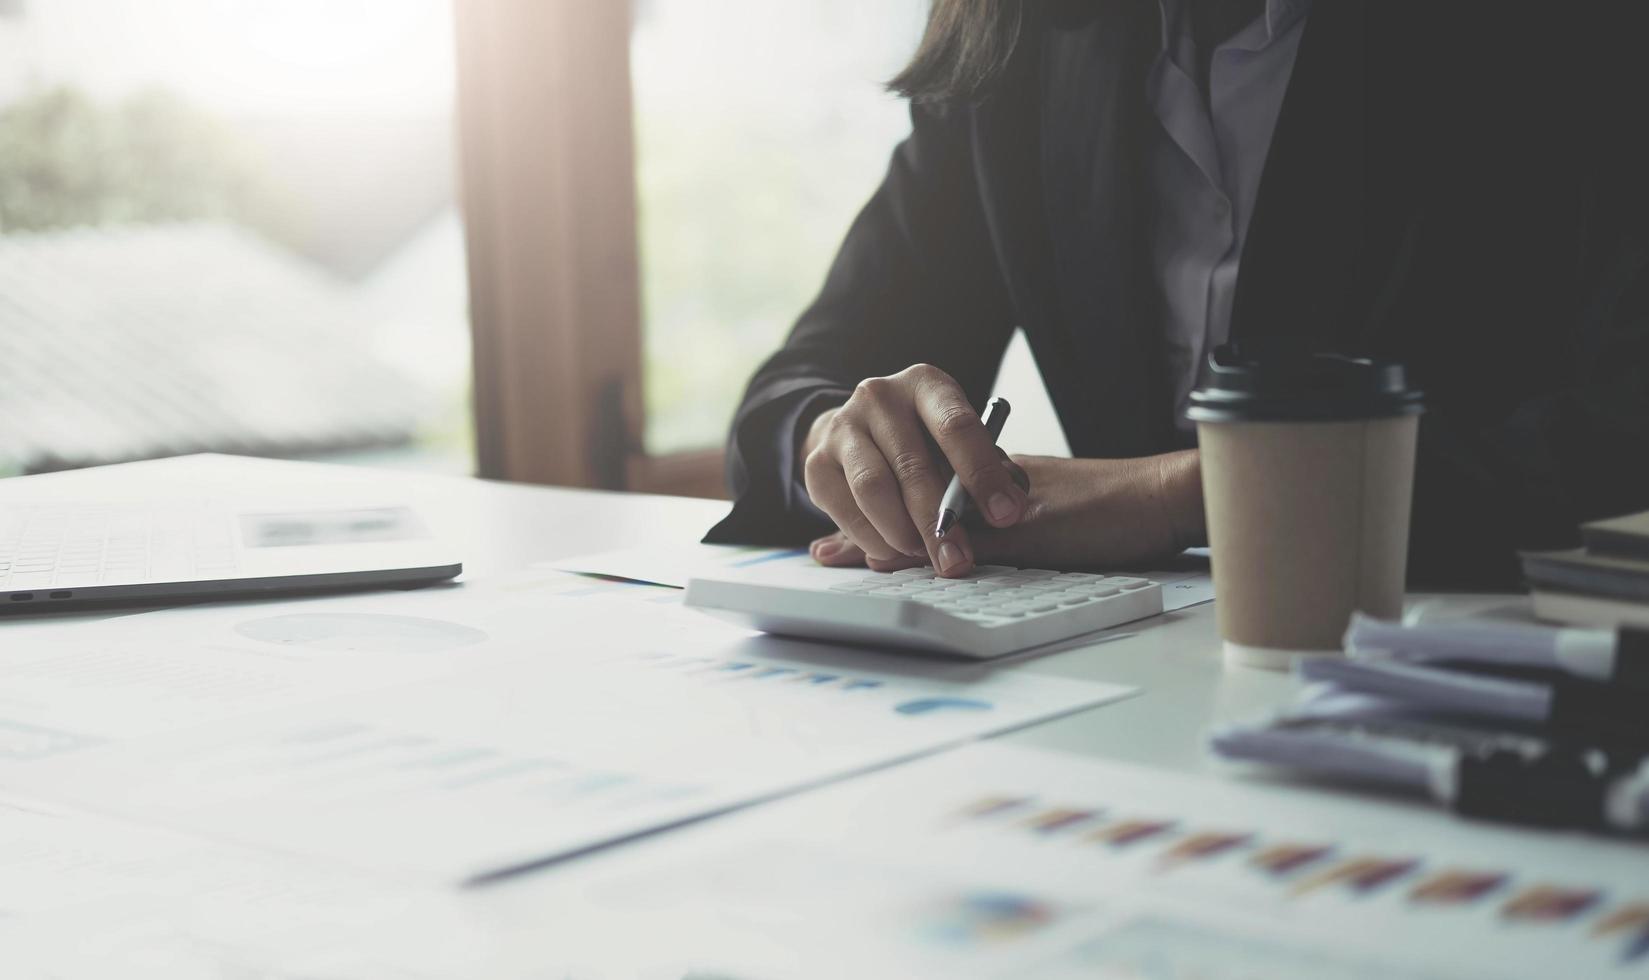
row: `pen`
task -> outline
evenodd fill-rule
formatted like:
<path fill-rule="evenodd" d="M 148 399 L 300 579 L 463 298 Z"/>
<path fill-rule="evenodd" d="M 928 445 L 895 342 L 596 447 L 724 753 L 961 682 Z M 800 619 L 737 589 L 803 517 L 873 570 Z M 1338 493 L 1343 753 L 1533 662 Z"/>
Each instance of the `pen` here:
<path fill-rule="evenodd" d="M 970 499 L 957 474 L 953 476 L 941 500 L 936 527 L 935 536 L 941 538 L 960 520 Z M 995 398 L 989 402 L 981 419 L 993 442 L 998 439 L 1011 408 L 1007 400 L 1002 398 Z"/>

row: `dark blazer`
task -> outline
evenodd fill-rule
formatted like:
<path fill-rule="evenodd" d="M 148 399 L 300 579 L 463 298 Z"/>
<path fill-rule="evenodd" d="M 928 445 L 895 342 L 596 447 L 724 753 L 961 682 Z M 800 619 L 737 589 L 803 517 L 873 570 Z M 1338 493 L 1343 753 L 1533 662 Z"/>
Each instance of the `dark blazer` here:
<path fill-rule="evenodd" d="M 1421 431 L 1410 564 L 1414 584 L 1491 587 L 1517 584 L 1516 549 L 1572 545 L 1579 521 L 1649 507 L 1649 34 L 1639 0 L 1537 4 L 1445 0 L 1315 0 L 1274 136 L 1240 270 L 1232 317 L 1232 338 L 1292 338 L 1317 349 L 1359 350 L 1401 358 L 1429 396 Z M 913 133 L 895 152 L 886 178 L 850 230 L 819 297 L 752 381 L 732 427 L 728 469 L 737 504 L 707 540 L 794 544 L 830 530 L 796 482 L 798 428 L 824 405 L 841 403 L 859 380 L 927 361 L 947 370 L 982 404 L 1014 326 L 1023 327 L 1076 456 L 1130 458 L 1186 445 L 1171 416 L 1171 389 L 1161 364 L 1155 280 L 1143 264 L 1145 127 L 1157 125 L 1144 96 L 1146 73 L 1161 44 L 1157 0 L 1030 0 L 1024 35 L 1006 77 L 980 105 L 913 106 Z"/>

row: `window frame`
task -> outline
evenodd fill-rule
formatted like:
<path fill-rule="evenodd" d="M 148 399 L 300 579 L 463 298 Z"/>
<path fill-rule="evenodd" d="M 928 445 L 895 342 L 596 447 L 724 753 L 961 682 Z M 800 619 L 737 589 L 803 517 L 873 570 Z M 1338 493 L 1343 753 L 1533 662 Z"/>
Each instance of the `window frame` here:
<path fill-rule="evenodd" d="M 630 52 L 631 15 L 628 0 L 455 0 L 461 197 L 468 245 L 477 473 L 489 479 L 724 498 L 723 449 L 649 455 L 644 445 L 643 348 Z"/>

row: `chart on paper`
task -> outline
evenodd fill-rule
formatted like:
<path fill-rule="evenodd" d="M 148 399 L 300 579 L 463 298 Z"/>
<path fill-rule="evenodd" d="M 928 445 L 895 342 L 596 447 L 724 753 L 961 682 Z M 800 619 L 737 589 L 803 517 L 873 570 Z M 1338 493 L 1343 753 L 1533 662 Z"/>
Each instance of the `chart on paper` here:
<path fill-rule="evenodd" d="M 758 975 L 784 965 L 761 957 L 765 947 L 799 962 L 829 963 L 836 976 L 868 971 L 891 975 L 1020 978 L 1137 977 L 1297 980 L 1649 976 L 1649 855 L 1631 845 L 1469 825 L 1426 810 L 1380 810 L 1324 795 L 1245 786 L 992 744 L 970 747 L 705 827 L 680 841 L 652 843 L 587 876 L 534 897 L 551 912 L 573 916 L 585 905 L 660 936 L 644 965 Z"/>
<path fill-rule="evenodd" d="M 211 725 L 78 749 L 6 773 L 11 785 L 139 819 L 364 867 L 464 880 L 526 865 L 962 741 L 1125 696 L 1131 689 L 1052 678 L 925 665 L 890 673 L 868 655 L 833 655 L 827 663 L 796 655 L 788 659 L 761 653 L 765 641 L 671 646 L 683 634 L 660 630 L 639 646 L 503 661 L 486 668 Z"/>

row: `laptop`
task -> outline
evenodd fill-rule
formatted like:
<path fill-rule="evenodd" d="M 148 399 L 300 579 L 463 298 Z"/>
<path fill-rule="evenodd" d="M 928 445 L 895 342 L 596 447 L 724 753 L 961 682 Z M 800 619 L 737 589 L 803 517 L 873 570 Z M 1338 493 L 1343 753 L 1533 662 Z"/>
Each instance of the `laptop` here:
<path fill-rule="evenodd" d="M 396 503 L 340 503 L 301 498 L 271 504 L 174 497 L 170 499 L 0 502 L 0 615 L 116 604 L 163 604 L 177 601 L 270 596 L 377 587 L 412 587 L 449 579 L 461 573 L 461 563 L 439 544 L 413 509 Z"/>

